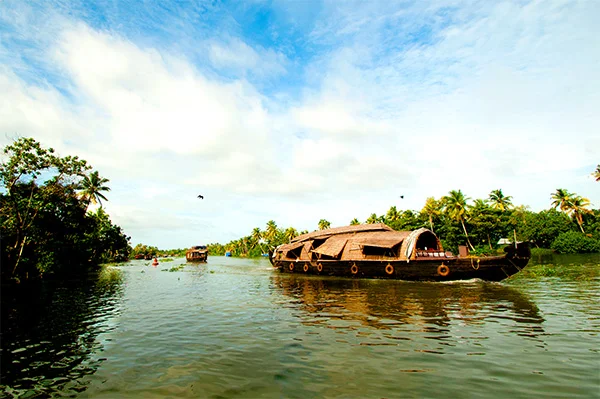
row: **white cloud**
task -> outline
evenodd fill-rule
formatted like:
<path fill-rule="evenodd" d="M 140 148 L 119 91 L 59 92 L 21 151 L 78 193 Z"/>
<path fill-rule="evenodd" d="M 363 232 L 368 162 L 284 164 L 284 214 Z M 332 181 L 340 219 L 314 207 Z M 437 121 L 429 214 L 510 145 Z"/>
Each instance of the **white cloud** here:
<path fill-rule="evenodd" d="M 107 211 L 137 241 L 168 248 L 235 239 L 274 218 L 280 225 L 312 230 L 323 217 L 340 226 L 355 217 L 364 220 L 373 212 L 382 214 L 393 204 L 402 209 L 420 209 L 428 196 L 440 197 L 452 189 L 462 189 L 469 197 L 481 198 L 497 187 L 535 210 L 549 207 L 549 194 L 560 186 L 590 198 L 597 207 L 600 203 L 597 185 L 588 176 L 598 162 L 600 85 L 595 73 L 600 60 L 599 32 L 591 15 L 598 6 L 591 3 L 532 2 L 525 5 L 481 2 L 466 10 L 454 9 L 452 18 L 441 24 L 441 7 L 415 5 L 403 10 L 391 2 L 385 11 L 368 3 L 327 7 L 309 38 L 330 47 L 303 66 L 307 84 L 294 93 L 277 96 L 251 84 L 245 75 L 286 76 L 293 64 L 277 50 L 248 45 L 242 38 L 203 40 L 212 67 L 242 77 L 222 80 L 166 48 L 143 46 L 113 32 L 97 31 L 81 23 L 66 23 L 46 41 L 51 62 L 65 82 L 59 88 L 50 80 L 44 85 L 24 79 L 9 62 L 0 68 L 0 132 L 34 137 L 64 154 L 80 155 L 111 180 Z M 427 41 L 406 37 L 423 24 L 432 27 Z"/>
<path fill-rule="evenodd" d="M 220 69 L 244 73 L 248 72 L 262 76 L 277 75 L 281 75 L 286 73 L 286 65 L 288 61 L 285 55 L 270 49 L 265 49 L 261 47 L 253 48 L 238 38 L 229 38 L 226 42 L 213 40 L 208 43 L 208 55 L 211 62 L 216 68 Z"/>

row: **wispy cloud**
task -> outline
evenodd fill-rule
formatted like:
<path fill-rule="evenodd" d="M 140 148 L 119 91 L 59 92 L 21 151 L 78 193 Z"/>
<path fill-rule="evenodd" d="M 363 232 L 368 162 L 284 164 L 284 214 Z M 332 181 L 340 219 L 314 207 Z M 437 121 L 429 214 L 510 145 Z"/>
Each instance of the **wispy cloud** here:
<path fill-rule="evenodd" d="M 600 7 L 594 2 L 469 2 L 440 1 L 435 3 L 325 2 L 304 13 L 292 13 L 293 4 L 251 4 L 218 8 L 164 3 L 135 10 L 125 4 L 89 6 L 84 3 L 39 3 L 4 2 L 0 10 L 0 144 L 5 145 L 12 135 L 31 136 L 65 153 L 81 155 L 112 182 L 107 210 L 137 241 L 166 247 L 233 239 L 270 219 L 302 229 L 313 229 L 320 218 L 329 218 L 334 226 L 347 223 L 353 218 L 365 219 L 371 212 L 384 213 L 390 205 L 419 210 L 428 196 L 440 196 L 458 187 L 472 197 L 483 197 L 498 187 L 519 202 L 540 210 L 549 206 L 549 193 L 562 186 L 600 202 L 588 175 L 597 163 L 600 83 L 595 73 L 600 60 L 600 35 L 594 19 Z M 206 201 L 196 200 L 197 193 L 206 193 Z"/>

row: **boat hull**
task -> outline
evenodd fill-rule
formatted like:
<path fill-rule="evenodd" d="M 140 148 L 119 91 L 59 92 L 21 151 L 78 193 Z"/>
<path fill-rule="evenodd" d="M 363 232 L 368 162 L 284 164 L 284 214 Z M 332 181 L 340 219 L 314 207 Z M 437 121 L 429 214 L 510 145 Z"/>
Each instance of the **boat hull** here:
<path fill-rule="evenodd" d="M 528 243 L 522 242 L 504 247 L 504 254 L 500 256 L 469 256 L 466 247 L 459 247 L 459 257 L 444 250 L 440 239 L 430 230 L 423 228 L 410 231 L 396 231 L 384 224 L 364 224 L 319 230 L 296 237 L 286 244 L 279 245 L 270 252 L 269 258 L 274 267 L 285 273 L 293 273 L 364 278 L 379 278 L 424 281 L 442 281 L 480 279 L 490 281 L 501 281 L 521 271 L 527 264 L 531 256 L 531 251 Z"/>
<path fill-rule="evenodd" d="M 207 252 L 199 252 L 201 253 L 195 252 L 190 252 L 186 253 L 186 261 L 189 262 L 199 262 L 203 263 L 207 262 L 208 255 Z"/>
<path fill-rule="evenodd" d="M 371 278 L 396 279 L 418 281 L 444 281 L 478 279 L 489 281 L 500 281 L 508 278 L 522 270 L 528 263 L 530 256 L 528 248 L 523 248 L 517 253 L 511 252 L 504 256 L 484 257 L 461 257 L 433 259 L 429 258 L 412 260 L 408 262 L 403 260 L 318 260 L 314 261 L 302 260 L 295 261 L 285 260 L 273 261 L 273 266 L 283 273 L 306 274 L 360 278 Z"/>

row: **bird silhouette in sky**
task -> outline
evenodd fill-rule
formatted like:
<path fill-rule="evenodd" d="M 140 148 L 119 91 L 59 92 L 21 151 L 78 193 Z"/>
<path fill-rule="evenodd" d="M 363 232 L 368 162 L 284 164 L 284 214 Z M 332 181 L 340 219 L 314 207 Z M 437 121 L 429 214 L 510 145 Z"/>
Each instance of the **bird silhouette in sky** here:
<path fill-rule="evenodd" d="M 400 195 L 400 198 L 403 199 L 404 197 L 404 195 Z"/>
<path fill-rule="evenodd" d="M 203 199 L 204 198 L 203 195 L 198 195 L 198 198 Z"/>

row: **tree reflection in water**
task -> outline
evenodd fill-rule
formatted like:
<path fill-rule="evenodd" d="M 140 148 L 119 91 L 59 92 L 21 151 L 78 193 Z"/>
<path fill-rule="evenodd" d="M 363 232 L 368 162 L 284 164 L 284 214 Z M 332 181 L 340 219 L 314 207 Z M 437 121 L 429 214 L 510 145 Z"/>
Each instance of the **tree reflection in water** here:
<path fill-rule="evenodd" d="M 48 397 L 57 394 L 72 394 L 86 390 L 81 377 L 94 373 L 103 359 L 98 354 L 102 349 L 102 344 L 98 339 L 99 334 L 114 329 L 110 321 L 119 311 L 119 303 L 122 296 L 122 276 L 119 270 L 108 268 L 84 280 L 52 281 L 2 286 L 1 318 L 2 346 L 1 351 L 0 392 L 9 397 L 19 397 L 24 394 L 29 397 Z"/>

